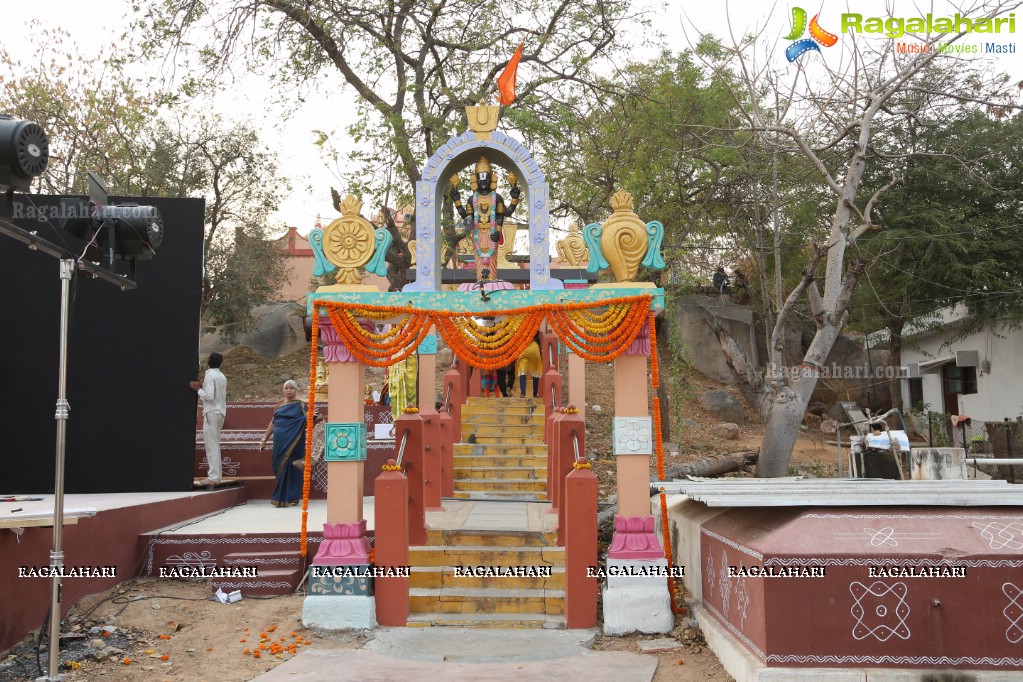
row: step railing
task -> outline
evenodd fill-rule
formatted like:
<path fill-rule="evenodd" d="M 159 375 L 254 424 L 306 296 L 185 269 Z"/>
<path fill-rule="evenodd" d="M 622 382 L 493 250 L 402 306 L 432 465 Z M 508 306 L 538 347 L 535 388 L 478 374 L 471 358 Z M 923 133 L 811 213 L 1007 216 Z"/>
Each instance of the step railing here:
<path fill-rule="evenodd" d="M 405 428 L 396 459 L 389 460 L 375 480 L 374 537 L 374 565 L 386 568 L 409 566 L 409 480 L 400 469 L 410 429 Z M 409 577 L 402 577 L 399 571 L 385 571 L 384 575 L 391 573 L 391 577 L 378 577 L 374 579 L 375 606 L 377 623 L 382 626 L 403 627 L 407 625 L 410 605 L 409 596 Z"/>
<path fill-rule="evenodd" d="M 580 452 L 585 452 L 585 423 L 579 411 L 573 404 L 564 409 L 560 419 L 556 423 L 557 439 L 555 464 L 556 476 L 556 493 L 559 534 L 557 542 L 559 546 L 566 546 L 566 535 L 568 507 L 566 497 L 567 477 L 579 468 Z"/>
<path fill-rule="evenodd" d="M 396 433 L 402 433 L 395 462 L 408 480 L 408 540 L 413 545 L 421 545 L 426 543 L 425 520 L 425 487 L 427 478 L 425 444 L 425 424 L 419 413 L 406 411 L 395 422 Z"/>
<path fill-rule="evenodd" d="M 597 541 L 598 479 L 584 455 L 585 424 L 577 410 L 565 414 L 559 426 L 562 433 L 562 449 L 572 458 L 568 474 L 561 477 L 564 486 L 562 504 L 559 513 L 559 543 L 565 547 L 566 572 L 565 577 L 565 604 L 566 624 L 568 628 L 594 628 L 597 621 L 598 582 L 595 573 L 598 558 Z"/>

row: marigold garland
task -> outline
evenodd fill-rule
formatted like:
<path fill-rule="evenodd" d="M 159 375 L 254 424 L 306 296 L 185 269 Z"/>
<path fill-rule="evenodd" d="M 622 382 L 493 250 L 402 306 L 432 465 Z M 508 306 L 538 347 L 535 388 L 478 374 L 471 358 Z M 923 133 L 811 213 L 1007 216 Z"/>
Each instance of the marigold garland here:
<path fill-rule="evenodd" d="M 308 505 L 311 486 L 311 462 L 313 442 L 313 434 L 315 418 L 315 392 L 319 329 L 319 308 L 314 303 L 312 321 L 310 366 L 308 404 L 311 408 L 307 410 L 305 464 L 303 472 L 302 514 L 300 540 L 300 554 L 303 559 L 307 556 Z"/>
<path fill-rule="evenodd" d="M 673 564 L 672 548 L 670 543 L 669 522 L 666 500 L 666 496 L 662 488 L 660 495 L 661 517 L 662 523 L 663 541 L 667 564 L 670 568 Z M 676 614 L 681 613 L 682 609 L 678 606 L 675 591 L 675 586 L 673 578 L 669 574 L 668 581 L 668 588 L 672 612 Z"/>
<path fill-rule="evenodd" d="M 652 382 L 652 387 L 655 392 L 653 403 L 653 423 L 658 476 L 658 480 L 665 481 L 665 475 L 663 449 L 663 440 L 661 426 L 661 414 L 659 398 L 656 393 L 659 386 L 659 365 L 657 349 L 656 324 L 655 315 L 651 312 L 648 317 Z M 660 495 L 663 537 L 667 563 L 670 567 L 673 563 L 669 529 L 669 523 L 665 493 L 661 490 Z M 672 612 L 677 614 L 683 611 L 677 603 L 674 579 L 669 575 L 668 584 Z"/>

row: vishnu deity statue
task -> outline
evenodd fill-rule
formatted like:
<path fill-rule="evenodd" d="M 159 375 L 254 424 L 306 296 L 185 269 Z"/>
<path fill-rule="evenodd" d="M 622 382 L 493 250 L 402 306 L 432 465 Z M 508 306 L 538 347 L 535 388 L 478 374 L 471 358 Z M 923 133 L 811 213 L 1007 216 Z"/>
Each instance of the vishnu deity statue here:
<path fill-rule="evenodd" d="M 517 207 L 521 191 L 517 185 L 517 177 L 512 173 L 508 173 L 507 180 L 510 186 L 510 200 L 506 206 L 502 196 L 495 191 L 496 186 L 491 165 L 486 157 L 481 157 L 476 165 L 471 186 L 473 191 L 463 204 L 457 187 L 460 181 L 458 174 L 451 178 L 452 189 L 450 194 L 455 208 L 462 219 L 462 229 L 456 232 L 456 240 L 471 238 L 477 282 L 497 280 L 498 246 L 503 243 L 502 229 L 505 218 L 512 215 Z"/>

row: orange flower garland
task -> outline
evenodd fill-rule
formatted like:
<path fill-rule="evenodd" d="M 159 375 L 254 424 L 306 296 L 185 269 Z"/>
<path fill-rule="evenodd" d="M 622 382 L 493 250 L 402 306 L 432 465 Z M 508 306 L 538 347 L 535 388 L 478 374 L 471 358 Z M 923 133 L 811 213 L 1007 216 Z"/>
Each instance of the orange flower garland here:
<path fill-rule="evenodd" d="M 655 393 L 653 401 L 653 423 L 658 476 L 658 480 L 665 481 L 665 475 L 663 451 L 663 440 L 661 428 L 661 416 L 659 398 L 656 393 L 659 386 L 659 364 L 657 346 L 655 316 L 652 312 L 648 315 L 652 384 Z M 672 551 L 670 542 L 669 521 L 665 494 L 662 489 L 660 496 L 663 541 L 668 565 L 672 565 Z M 672 612 L 677 614 L 683 612 L 677 603 L 674 579 L 669 575 L 668 584 Z"/>
<path fill-rule="evenodd" d="M 651 312 L 648 317 L 649 333 L 652 386 L 654 390 L 653 405 L 653 422 L 658 480 L 665 480 L 665 475 L 663 451 L 663 441 L 660 404 L 657 392 L 659 388 L 659 365 L 656 334 L 655 315 Z"/>
<path fill-rule="evenodd" d="M 308 403 L 310 407 L 307 411 L 305 464 L 303 472 L 302 515 L 300 539 L 300 554 L 303 559 L 307 556 L 308 507 L 311 485 L 311 463 L 314 425 L 316 372 L 319 331 L 319 308 L 314 302 L 312 319 L 310 369 L 309 382 Z"/>
<path fill-rule="evenodd" d="M 672 550 L 670 540 L 669 525 L 669 521 L 665 494 L 662 489 L 660 496 L 661 515 L 664 549 L 668 566 L 673 566 Z M 675 591 L 674 579 L 669 575 L 668 580 L 668 588 L 672 612 L 676 614 L 681 613 L 682 609 L 678 606 Z"/>

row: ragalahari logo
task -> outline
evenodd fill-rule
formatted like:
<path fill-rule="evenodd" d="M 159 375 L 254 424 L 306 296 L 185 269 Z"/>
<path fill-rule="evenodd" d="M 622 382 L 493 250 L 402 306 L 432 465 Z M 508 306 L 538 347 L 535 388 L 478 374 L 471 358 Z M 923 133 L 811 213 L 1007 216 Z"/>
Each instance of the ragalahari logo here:
<path fill-rule="evenodd" d="M 824 30 L 818 23 L 818 15 L 814 15 L 809 24 L 809 33 L 811 37 L 800 39 L 807 30 L 807 12 L 799 7 L 793 7 L 792 12 L 792 30 L 784 39 L 797 41 L 786 47 L 785 55 L 789 63 L 793 62 L 806 52 L 813 50 L 821 53 L 818 44 L 828 47 L 834 46 L 838 40 L 838 36 Z"/>

